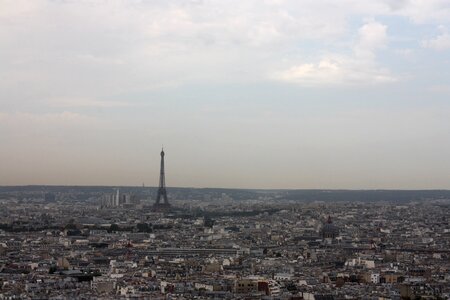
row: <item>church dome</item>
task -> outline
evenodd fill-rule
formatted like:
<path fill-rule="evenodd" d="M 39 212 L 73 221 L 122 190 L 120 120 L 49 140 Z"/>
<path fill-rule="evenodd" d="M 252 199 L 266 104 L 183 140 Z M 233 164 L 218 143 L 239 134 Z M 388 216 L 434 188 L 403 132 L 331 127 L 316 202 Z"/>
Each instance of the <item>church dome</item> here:
<path fill-rule="evenodd" d="M 330 215 L 327 220 L 323 226 L 321 230 L 321 231 L 322 238 L 336 238 L 339 234 L 339 228 L 333 224 L 332 220 Z"/>

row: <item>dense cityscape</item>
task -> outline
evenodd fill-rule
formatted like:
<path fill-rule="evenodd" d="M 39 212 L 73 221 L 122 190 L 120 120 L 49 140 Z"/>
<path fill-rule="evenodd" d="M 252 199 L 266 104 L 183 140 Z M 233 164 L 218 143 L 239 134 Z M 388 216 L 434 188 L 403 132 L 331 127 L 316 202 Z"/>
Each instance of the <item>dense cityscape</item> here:
<path fill-rule="evenodd" d="M 448 299 L 450 295 L 450 198 L 446 191 L 360 191 L 319 191 L 192 189 L 168 189 L 170 208 L 154 209 L 159 189 L 142 187 L 62 187 L 28 186 L 28 187 L 0 187 L 0 299 L 211 299 Z M 335 196 L 339 201 L 327 200 Z M 401 201 L 390 200 L 397 196 Z"/>
<path fill-rule="evenodd" d="M 450 0 L 9 0 L 0 0 L 0 300 L 182 299 L 305 300 L 433 300 L 450 299 Z"/>

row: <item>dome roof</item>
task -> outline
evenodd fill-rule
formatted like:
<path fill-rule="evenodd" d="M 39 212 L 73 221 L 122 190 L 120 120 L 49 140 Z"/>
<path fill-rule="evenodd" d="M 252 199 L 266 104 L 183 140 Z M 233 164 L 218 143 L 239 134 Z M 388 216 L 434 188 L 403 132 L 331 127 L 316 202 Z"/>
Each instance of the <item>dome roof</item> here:
<path fill-rule="evenodd" d="M 339 228 L 336 226 L 332 224 L 328 223 L 327 223 L 322 227 L 322 231 L 325 232 L 339 232 Z"/>
<path fill-rule="evenodd" d="M 339 233 L 339 228 L 333 224 L 333 223 L 330 216 L 329 216 L 327 221 L 323 226 L 321 230 L 322 235 L 325 236 L 337 236 Z"/>

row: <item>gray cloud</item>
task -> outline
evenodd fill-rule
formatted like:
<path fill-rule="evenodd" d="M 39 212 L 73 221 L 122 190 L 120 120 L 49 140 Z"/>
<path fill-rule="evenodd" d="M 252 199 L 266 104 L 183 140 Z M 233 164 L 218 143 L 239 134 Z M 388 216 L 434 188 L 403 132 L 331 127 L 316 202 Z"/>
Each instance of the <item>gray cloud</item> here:
<path fill-rule="evenodd" d="M 169 183 L 175 185 L 259 187 L 420 187 L 443 186 L 449 182 L 448 165 L 441 159 L 450 148 L 447 142 L 448 129 L 446 93 L 437 91 L 431 100 L 428 91 L 449 85 L 445 62 L 448 58 L 446 51 L 434 52 L 432 48 L 445 49 L 445 33 L 438 29 L 418 36 L 415 29 L 450 25 L 450 4 L 444 0 L 416 1 L 327 0 L 315 1 L 274 0 L 226 1 L 104 1 L 0 0 L 0 158 L 3 163 L 0 184 L 33 183 L 90 184 L 135 184 L 156 182 L 159 146 L 167 145 Z M 392 57 L 406 50 L 413 64 Z"/>

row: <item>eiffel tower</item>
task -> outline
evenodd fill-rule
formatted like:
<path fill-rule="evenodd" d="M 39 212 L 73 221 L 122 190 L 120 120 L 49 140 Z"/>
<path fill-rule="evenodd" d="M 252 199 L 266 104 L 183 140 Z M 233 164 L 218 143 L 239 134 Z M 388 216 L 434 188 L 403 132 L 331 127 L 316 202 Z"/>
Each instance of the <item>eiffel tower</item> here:
<path fill-rule="evenodd" d="M 168 201 L 167 193 L 165 183 L 164 158 L 165 154 L 162 148 L 161 154 L 160 152 L 161 158 L 160 173 L 159 184 L 156 201 L 153 206 L 153 210 L 158 211 L 165 211 L 169 210 L 171 206 Z"/>

